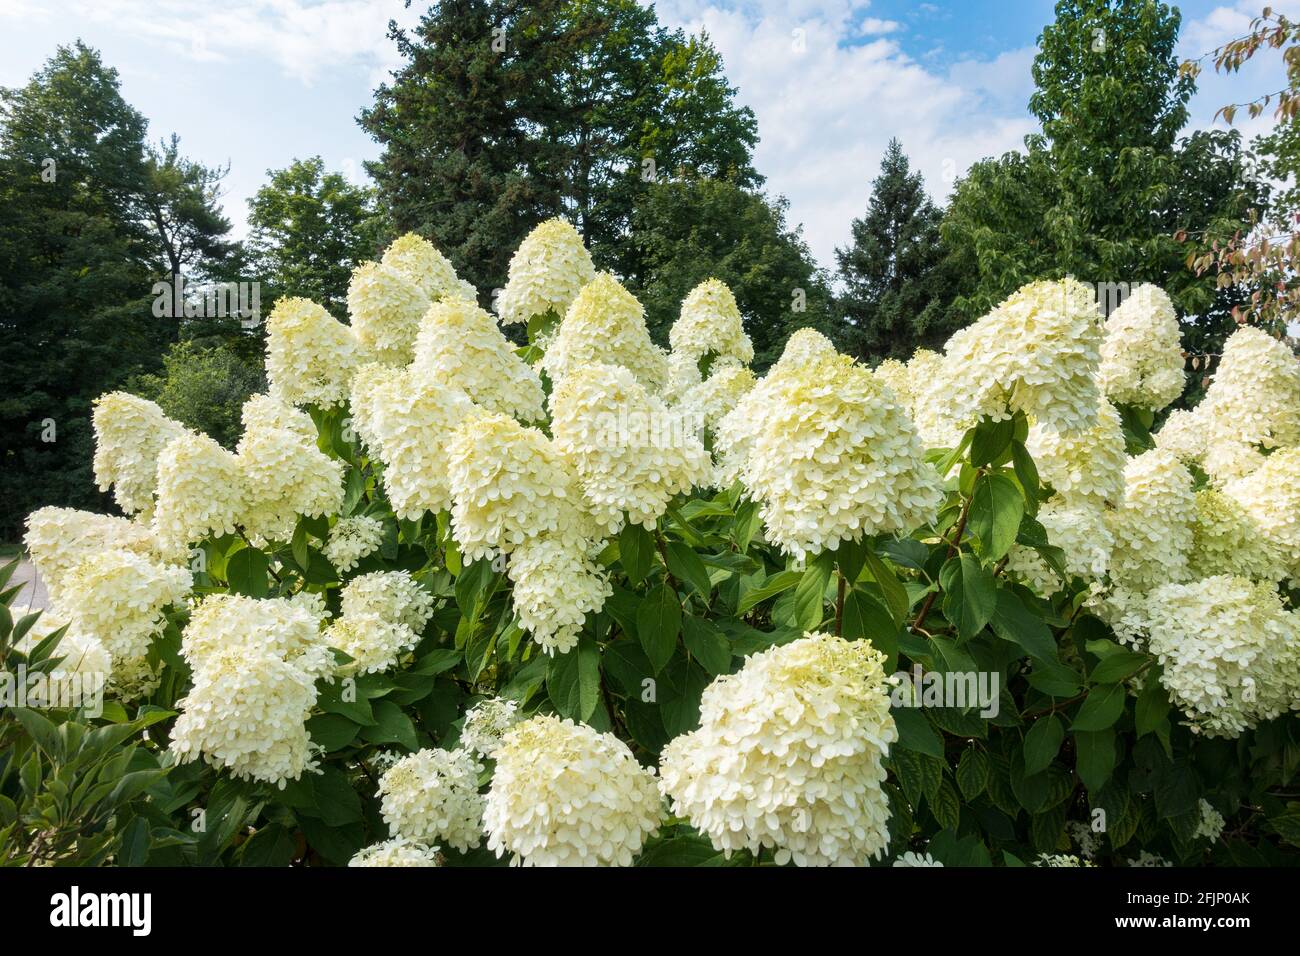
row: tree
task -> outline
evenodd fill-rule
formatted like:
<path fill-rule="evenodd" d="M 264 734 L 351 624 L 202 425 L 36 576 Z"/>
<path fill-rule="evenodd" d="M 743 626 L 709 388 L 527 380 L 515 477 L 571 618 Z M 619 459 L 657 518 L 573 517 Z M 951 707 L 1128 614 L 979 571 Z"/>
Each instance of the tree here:
<path fill-rule="evenodd" d="M 234 254 L 234 245 L 226 238 L 232 225 L 219 208 L 220 186 L 230 167 L 210 168 L 179 155 L 179 137 L 174 134 L 155 148 L 149 149 L 146 159 L 147 184 L 141 196 L 145 220 L 158 238 L 165 270 L 172 275 L 186 273 L 188 278 L 206 279 Z"/>
<path fill-rule="evenodd" d="M 653 338 L 666 345 L 670 326 L 677 319 L 682 299 L 700 282 L 713 276 L 730 285 L 755 348 L 755 368 L 764 369 L 778 357 L 791 330 L 806 326 L 816 327 L 843 343 L 832 320 L 827 280 L 816 265 L 798 229 L 790 229 L 785 222 L 786 200 L 772 200 L 727 180 L 691 179 L 656 184 L 644 192 L 633 213 L 630 242 L 642 271 L 629 286 L 646 307 L 646 319 Z"/>
<path fill-rule="evenodd" d="M 265 304 L 281 296 L 301 296 L 315 300 L 341 318 L 346 314 L 346 295 L 351 270 L 375 254 L 380 226 L 375 209 L 373 189 L 353 185 L 339 173 L 326 172 L 320 156 L 295 161 L 287 168 L 269 171 L 269 180 L 249 201 L 249 250 L 256 274 L 263 278 Z"/>
<path fill-rule="evenodd" d="M 204 344 L 188 340 L 174 344 L 163 359 L 163 372 L 139 375 L 127 383 L 128 390 L 155 401 L 168 416 L 190 427 L 206 433 L 228 448 L 233 448 L 242 432 L 241 412 L 244 402 L 252 395 L 265 390 L 266 383 L 260 359 L 253 365 L 223 343 Z"/>
<path fill-rule="evenodd" d="M 1200 231 L 1213 222 L 1245 222 L 1263 204 L 1267 188 L 1243 175 L 1248 163 L 1238 136 L 1199 133 L 1179 140 L 1194 83 L 1180 74 L 1175 52 L 1180 20 L 1178 11 L 1154 0 L 1060 0 L 1055 23 L 1044 29 L 1033 70 L 1037 88 L 1029 103 L 1044 132 L 1026 138 L 1026 151 L 976 164 L 958 184 L 941 230 L 953 256 L 952 271 L 963 282 L 953 308 L 970 319 L 984 313 L 1026 280 L 1070 275 L 1098 286 L 1107 307 L 1116 303 L 1104 290 L 1150 281 L 1166 287 L 1183 317 L 1188 348 L 1214 351 L 1231 325 L 1232 298 L 1219 295 L 1213 281 L 1189 275 L 1182 265 L 1185 253 L 1176 236 L 1180 231 Z"/>
<path fill-rule="evenodd" d="M 152 152 L 145 146 L 146 119 L 122 99 L 116 71 L 104 64 L 98 53 L 79 42 L 59 49 L 23 88 L 0 90 L 0 375 L 0 464 L 9 480 L 0 510 L 0 534 L 13 534 L 30 510 L 44 503 L 104 507 L 88 467 L 90 398 L 121 385 L 129 376 L 157 369 L 163 350 L 180 335 L 179 323 L 152 314 L 153 283 L 179 269 L 190 276 L 213 277 L 229 267 L 238 250 L 223 238 L 230 226 L 217 209 L 217 188 L 223 173 L 183 159 L 174 137 Z"/>
<path fill-rule="evenodd" d="M 149 303 L 155 250 L 148 230 L 134 214 L 148 181 L 144 147 L 145 119 L 121 98 L 116 72 L 103 64 L 98 54 L 79 43 L 59 49 L 25 87 L 0 92 L 3 112 L 0 134 L 0 309 L 0 444 L 7 481 L 4 501 L 0 505 L 0 525 L 12 534 L 30 509 L 42 504 L 101 505 L 85 456 L 90 446 L 89 399 L 119 383 L 128 375 L 152 365 L 175 329 L 151 316 Z"/>
<path fill-rule="evenodd" d="M 1256 321 L 1282 334 L 1296 318 L 1300 292 L 1296 269 L 1300 264 L 1300 128 L 1300 25 L 1268 7 L 1251 22 L 1248 33 L 1197 59 L 1184 62 L 1181 68 L 1186 75 L 1196 77 L 1204 60 L 1212 57 L 1216 71 L 1235 72 L 1264 48 L 1280 49 L 1287 71 L 1287 86 L 1249 101 L 1225 106 L 1215 112 L 1230 124 L 1243 107 L 1251 118 L 1259 117 L 1274 100 L 1275 128 L 1255 141 L 1260 161 L 1259 172 L 1282 184 L 1264 215 L 1253 215 L 1246 229 L 1234 222 L 1185 236 L 1190 248 L 1186 264 L 1200 276 L 1214 270 L 1219 285 L 1249 293 L 1249 299 L 1233 312 L 1238 321 Z"/>
<path fill-rule="evenodd" d="M 555 215 L 569 216 L 582 232 L 599 266 L 629 275 L 637 268 L 618 251 L 638 196 L 663 174 L 725 175 L 744 186 L 760 183 L 749 158 L 757 137 L 752 111 L 735 106 L 717 54 L 704 36 L 691 38 L 659 27 L 652 9 L 630 0 L 549 0 L 526 4 L 512 0 L 461 0 L 434 5 L 411 33 L 392 27 L 391 34 L 406 62 L 360 116 L 360 123 L 384 148 L 382 159 L 369 165 L 396 233 L 412 230 L 430 237 L 485 297 L 504 284 L 510 254 L 537 221 Z"/>
<path fill-rule="evenodd" d="M 868 212 L 852 223 L 852 245 L 835 251 L 845 292 L 837 297 L 836 308 L 855 332 L 855 349 L 862 359 L 891 357 L 905 360 L 919 347 L 939 347 L 953 329 L 948 318 L 949 291 L 944 279 L 940 226 L 942 214 L 926 193 L 921 175 L 911 172 L 899 141 L 891 138 L 877 178 L 873 182 Z"/>

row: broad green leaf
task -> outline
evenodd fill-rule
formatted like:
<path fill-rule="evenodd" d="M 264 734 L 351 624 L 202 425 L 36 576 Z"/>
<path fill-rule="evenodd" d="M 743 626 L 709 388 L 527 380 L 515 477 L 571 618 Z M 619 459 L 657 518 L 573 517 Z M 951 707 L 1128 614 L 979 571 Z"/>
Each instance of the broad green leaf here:
<path fill-rule="evenodd" d="M 231 591 L 237 593 L 257 598 L 266 598 L 269 592 L 268 574 L 270 562 L 266 553 L 257 548 L 245 547 L 229 556 L 226 567 L 227 579 Z"/>
<path fill-rule="evenodd" d="M 673 541 L 667 545 L 668 561 L 668 569 L 678 581 L 690 585 L 707 604 L 712 590 L 707 568 L 697 553 L 686 543 Z"/>
<path fill-rule="evenodd" d="M 637 636 L 651 664 L 654 673 L 658 674 L 667 663 L 676 647 L 678 634 L 681 626 L 682 610 L 677 595 L 663 584 L 653 587 L 642 601 L 637 611 L 636 622 Z"/>
<path fill-rule="evenodd" d="M 819 629 L 824 617 L 825 592 L 831 578 L 833 563 L 833 552 L 825 552 L 807 566 L 795 587 L 794 596 L 795 623 L 804 631 L 813 631 Z"/>
<path fill-rule="evenodd" d="M 547 694 L 561 715 L 584 722 L 590 718 L 600 700 L 600 652 L 596 641 L 587 634 L 581 634 L 577 647 L 564 654 L 556 654 L 549 659 L 546 678 Z"/>
<path fill-rule="evenodd" d="M 1073 721 L 1071 727 L 1072 731 L 1100 731 L 1112 727 L 1123 711 L 1126 694 L 1124 686 L 1120 684 L 1097 685 L 1088 694 Z"/>
<path fill-rule="evenodd" d="M 996 605 L 989 623 L 999 638 L 1019 645 L 1032 657 L 1042 661 L 1055 662 L 1057 654 L 1057 647 L 1051 631 L 1041 618 L 1031 610 L 1015 592 L 1006 588 L 998 588 L 996 598 Z"/>
<path fill-rule="evenodd" d="M 709 674 L 715 676 L 725 673 L 730 669 L 732 654 L 730 646 L 726 638 L 712 621 L 691 615 L 685 615 L 682 621 L 684 642 L 687 649 Z"/>
<path fill-rule="evenodd" d="M 641 525 L 629 522 L 621 531 L 618 537 L 620 561 L 629 580 L 634 585 L 640 585 L 651 567 L 655 546 L 651 533 Z"/>
<path fill-rule="evenodd" d="M 975 427 L 970 446 L 970 463 L 976 467 L 993 464 L 1007 453 L 1014 436 L 1015 424 L 1013 419 L 1006 419 L 995 422 L 985 418 Z"/>
<path fill-rule="evenodd" d="M 918 708 L 908 707 L 898 707 L 891 710 L 899 735 L 898 746 L 913 751 L 942 759 L 944 755 L 943 741 Z"/>
<path fill-rule="evenodd" d="M 1024 511 L 1024 500 L 1020 490 L 1013 481 L 1000 474 L 985 474 L 976 481 L 968 517 L 968 528 L 979 540 L 983 557 L 989 561 L 997 561 L 1005 555 L 1015 541 Z"/>
<path fill-rule="evenodd" d="M 980 563 L 973 555 L 963 553 L 945 564 L 941 572 L 941 585 L 944 591 L 943 609 L 945 617 L 956 626 L 961 640 L 968 640 L 980 632 L 992 616 L 998 600 L 996 582 L 991 571 Z"/>
<path fill-rule="evenodd" d="M 956 769 L 956 779 L 962 794 L 968 802 L 974 800 L 986 789 L 990 770 L 988 756 L 974 745 L 964 750 Z"/>
<path fill-rule="evenodd" d="M 1101 789 L 1111 777 L 1116 763 L 1115 740 L 1115 732 L 1111 727 L 1102 730 L 1092 731 L 1075 731 L 1076 771 L 1091 793 Z"/>
<path fill-rule="evenodd" d="M 1033 775 L 1045 770 L 1055 758 L 1064 739 L 1065 731 L 1061 721 L 1054 715 L 1050 714 L 1040 718 L 1031 726 L 1024 739 L 1024 769 L 1026 774 Z"/>
<path fill-rule="evenodd" d="M 737 606 L 737 614 L 742 615 L 746 614 L 760 603 L 778 595 L 797 584 L 802 578 L 802 572 L 791 570 L 786 570 L 770 576 L 758 587 L 751 590 L 744 591 Z"/>
<path fill-rule="evenodd" d="M 906 624 L 911 605 L 906 588 L 892 570 L 875 554 L 874 550 L 868 548 L 865 553 L 866 566 L 881 591 L 887 606 L 896 623 L 900 628 Z"/>

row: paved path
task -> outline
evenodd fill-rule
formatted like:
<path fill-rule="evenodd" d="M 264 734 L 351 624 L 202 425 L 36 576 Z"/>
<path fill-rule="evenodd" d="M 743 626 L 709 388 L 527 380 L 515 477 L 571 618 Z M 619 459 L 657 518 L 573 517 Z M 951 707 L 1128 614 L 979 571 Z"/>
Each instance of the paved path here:
<path fill-rule="evenodd" d="M 23 589 L 15 598 L 11 608 L 16 611 L 25 608 L 44 609 L 50 605 L 44 582 L 40 578 L 30 560 L 24 556 L 7 586 L 12 587 L 19 584 L 25 585 Z"/>

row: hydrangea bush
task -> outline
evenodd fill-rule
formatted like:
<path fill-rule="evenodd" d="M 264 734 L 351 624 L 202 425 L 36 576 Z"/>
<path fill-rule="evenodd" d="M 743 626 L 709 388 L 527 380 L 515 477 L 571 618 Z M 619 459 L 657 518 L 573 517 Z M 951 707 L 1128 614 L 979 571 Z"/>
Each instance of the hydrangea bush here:
<path fill-rule="evenodd" d="M 1295 776 L 1300 763 L 1300 363 L 1285 345 L 1250 327 L 1236 332 L 1202 404 L 1167 413 L 1182 391 L 1183 359 L 1169 297 L 1145 285 L 1104 322 L 1090 288 L 1072 279 L 1031 283 L 935 352 L 867 369 L 810 328 L 793 334 L 780 360 L 761 376 L 731 290 L 712 278 L 686 296 L 667 351 L 649 339 L 641 306 L 614 276 L 596 271 L 574 228 L 556 219 L 539 226 L 517 250 L 493 316 L 430 243 L 409 234 L 353 274 L 347 325 L 306 299 L 278 301 L 266 325 L 269 392 L 249 400 L 234 451 L 171 421 L 148 401 L 115 392 L 96 403 L 94 473 L 127 518 L 47 508 L 30 515 L 26 544 L 55 604 L 47 616 L 0 614 L 0 658 L 7 672 L 104 673 L 109 694 L 101 711 L 18 709 L 0 765 L 0 841 L 7 861 L 259 865 L 1136 865 L 1293 863 L 1300 832 Z M 42 813 L 70 747 L 53 728 L 60 721 L 81 736 L 112 732 L 140 769 L 118 803 L 94 817 L 93 853 L 51 856 L 57 830 Z M 501 328 L 525 327 L 529 344 L 516 348 Z"/>

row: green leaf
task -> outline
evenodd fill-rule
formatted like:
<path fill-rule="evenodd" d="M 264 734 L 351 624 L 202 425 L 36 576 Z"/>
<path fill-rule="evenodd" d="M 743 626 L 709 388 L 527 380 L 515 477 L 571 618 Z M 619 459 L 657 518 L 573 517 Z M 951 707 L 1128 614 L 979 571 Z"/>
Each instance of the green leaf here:
<path fill-rule="evenodd" d="M 629 580 L 634 585 L 640 585 L 651 567 L 655 545 L 650 532 L 641 525 L 628 522 L 618 536 L 620 561 Z"/>
<path fill-rule="evenodd" d="M 637 611 L 636 620 L 637 636 L 649 660 L 655 675 L 659 673 L 671 657 L 677 645 L 677 638 L 681 628 L 682 610 L 677 595 L 663 584 L 653 588 L 642 601 Z"/>
<path fill-rule="evenodd" d="M 243 846 L 240 856 L 240 865 L 247 867 L 271 867 L 280 868 L 288 866 L 294 857 L 295 848 L 292 834 L 284 827 L 277 824 L 270 824 L 260 828 Z"/>
<path fill-rule="evenodd" d="M 1057 647 L 1051 631 L 1042 619 L 1031 610 L 1015 592 L 1005 588 L 998 588 L 995 609 L 990 621 L 992 629 L 999 638 L 1019 645 L 1032 657 L 1042 661 L 1055 662 L 1057 657 Z"/>
<path fill-rule="evenodd" d="M 963 752 L 956 770 L 956 779 L 962 794 L 969 803 L 986 790 L 990 771 L 988 757 L 983 751 L 973 746 Z"/>
<path fill-rule="evenodd" d="M 899 628 L 906 623 L 911 605 L 906 588 L 892 570 L 876 555 L 872 549 L 868 548 L 865 553 L 866 566 L 881 591 L 890 613 Z"/>
<path fill-rule="evenodd" d="M 1055 758 L 1064 739 L 1065 731 L 1061 721 L 1054 715 L 1048 715 L 1038 719 L 1028 731 L 1024 740 L 1024 770 L 1027 775 L 1036 774 L 1046 769 Z"/>
<path fill-rule="evenodd" d="M 964 553 L 945 564 L 941 572 L 941 585 L 944 591 L 944 615 L 956 626 L 960 639 L 967 640 L 977 635 L 989 621 L 997 605 L 998 591 L 993 574 L 972 555 Z"/>
<path fill-rule="evenodd" d="M 1095 792 L 1101 789 L 1111 777 L 1116 763 L 1115 732 L 1111 727 L 1102 730 L 1092 731 L 1074 731 L 1076 756 L 1076 772 L 1090 792 Z"/>
<path fill-rule="evenodd" d="M 979 540 L 983 557 L 990 561 L 997 561 L 1005 555 L 1015 541 L 1024 511 L 1024 500 L 1020 490 L 1013 481 L 1000 474 L 987 474 L 981 476 L 975 483 L 968 519 L 968 528 Z"/>
<path fill-rule="evenodd" d="M 870 594 L 858 588 L 852 588 L 846 595 L 843 609 L 842 636 L 847 640 L 867 639 L 876 647 L 890 653 L 888 645 L 892 645 L 892 652 L 897 653 L 897 633 L 899 628 L 885 607 Z"/>
<path fill-rule="evenodd" d="M 546 681 L 547 693 L 561 715 L 584 723 L 591 717 L 600 701 L 600 655 L 599 648 L 594 638 L 584 633 L 580 636 L 578 645 L 566 653 L 553 655 L 548 662 Z"/>
<path fill-rule="evenodd" d="M 686 614 L 683 618 L 683 637 L 686 648 L 710 675 L 716 676 L 727 672 L 731 666 L 732 652 L 727 639 L 712 621 Z"/>
<path fill-rule="evenodd" d="M 1013 439 L 1015 427 L 1014 419 L 1006 419 L 995 422 L 985 418 L 975 428 L 970 447 L 970 463 L 977 468 L 994 463 L 1006 453 Z"/>
<path fill-rule="evenodd" d="M 1089 681 L 1098 684 L 1117 683 L 1126 679 L 1134 674 L 1149 661 L 1147 655 L 1126 651 L 1119 651 L 1104 658 L 1089 674 Z"/>
<path fill-rule="evenodd" d="M 668 561 L 668 568 L 677 580 L 690 584 L 707 605 L 712 588 L 707 568 L 697 553 L 685 543 L 673 541 L 667 545 Z"/>
<path fill-rule="evenodd" d="M 312 786 L 314 816 L 319 816 L 324 822 L 332 827 L 337 827 L 362 820 L 362 806 L 359 796 L 345 774 L 335 766 L 326 766 L 320 774 L 313 777 Z"/>
<path fill-rule="evenodd" d="M 825 592 L 831 577 L 833 566 L 833 552 L 825 552 L 807 566 L 795 587 L 794 596 L 795 623 L 804 631 L 813 631 L 819 629 L 824 617 Z"/>
<path fill-rule="evenodd" d="M 913 751 L 942 759 L 944 755 L 943 741 L 918 708 L 909 707 L 897 707 L 891 711 L 899 734 L 898 746 Z"/>
<path fill-rule="evenodd" d="M 226 567 L 227 581 L 232 592 L 256 598 L 266 598 L 269 593 L 268 575 L 270 563 L 269 556 L 258 548 L 246 547 L 236 552 L 228 558 Z"/>
<path fill-rule="evenodd" d="M 956 791 L 947 780 L 943 780 L 930 802 L 931 810 L 941 826 L 948 830 L 956 831 L 959 825 L 961 812 L 960 801 Z"/>
<path fill-rule="evenodd" d="M 796 585 L 802 579 L 802 573 L 794 570 L 785 570 L 769 577 L 758 587 L 743 593 L 737 605 L 737 615 L 744 615 L 759 604 L 775 596 Z"/>
<path fill-rule="evenodd" d="M 1168 722 L 1168 717 L 1171 707 L 1167 693 L 1159 681 L 1148 673 L 1143 689 L 1137 699 L 1135 711 L 1135 722 L 1138 738 L 1157 731 Z"/>
<path fill-rule="evenodd" d="M 306 725 L 312 740 L 330 752 L 340 750 L 348 745 L 355 739 L 360 728 L 356 723 L 343 715 L 328 713 L 316 715 L 309 719 Z"/>
<path fill-rule="evenodd" d="M 1016 440 L 1012 446 L 1014 471 L 1027 497 L 1032 500 L 1038 497 L 1041 482 L 1037 468 L 1023 441 Z"/>
<path fill-rule="evenodd" d="M 363 727 L 361 732 L 364 739 L 373 743 L 399 743 L 412 752 L 420 748 L 413 723 L 397 704 L 390 701 L 381 699 L 373 702 L 373 710 L 376 723 L 372 726 Z"/>
<path fill-rule="evenodd" d="M 1116 722 L 1123 711 L 1126 693 L 1123 685 L 1117 684 L 1095 686 L 1090 692 L 1080 708 L 1071 725 L 1072 731 L 1100 731 L 1109 728 Z"/>

